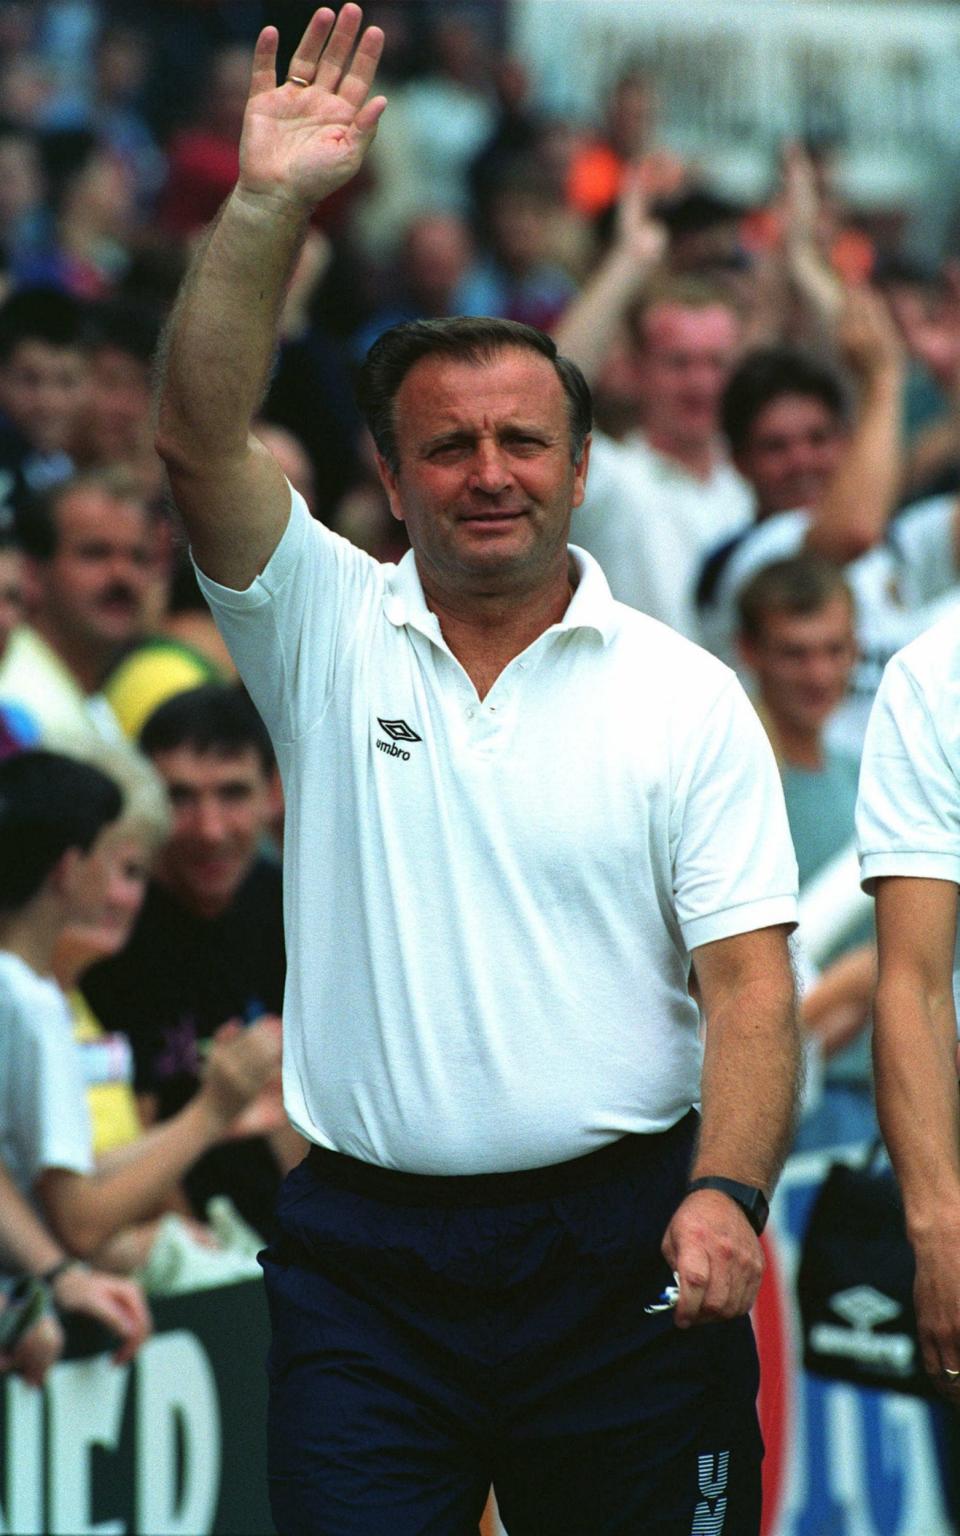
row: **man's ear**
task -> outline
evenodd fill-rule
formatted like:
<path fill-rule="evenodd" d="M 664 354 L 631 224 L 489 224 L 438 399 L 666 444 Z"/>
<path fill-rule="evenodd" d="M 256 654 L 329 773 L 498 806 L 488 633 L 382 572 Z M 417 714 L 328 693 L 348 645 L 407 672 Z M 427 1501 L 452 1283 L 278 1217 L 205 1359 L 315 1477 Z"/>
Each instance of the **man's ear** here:
<path fill-rule="evenodd" d="M 398 474 L 391 469 L 379 451 L 375 451 L 375 459 L 378 475 L 387 496 L 391 513 L 395 519 L 402 522 L 406 520 L 398 486 Z"/>
<path fill-rule="evenodd" d="M 78 874 L 84 856 L 80 848 L 68 848 L 60 856 L 47 878 L 46 884 L 58 897 L 71 900 L 75 897 L 78 881 Z"/>
<path fill-rule="evenodd" d="M 592 442 L 592 435 L 588 434 L 585 439 L 580 458 L 574 465 L 574 476 L 572 502 L 574 509 L 582 504 L 585 494 L 590 453 Z"/>

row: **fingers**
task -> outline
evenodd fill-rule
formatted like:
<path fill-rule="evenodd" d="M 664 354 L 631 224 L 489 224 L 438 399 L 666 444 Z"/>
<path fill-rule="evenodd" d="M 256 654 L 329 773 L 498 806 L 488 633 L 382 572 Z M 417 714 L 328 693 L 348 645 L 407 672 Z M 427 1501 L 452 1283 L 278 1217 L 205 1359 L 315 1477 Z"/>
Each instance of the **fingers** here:
<path fill-rule="evenodd" d="M 362 13 L 358 5 L 348 3 L 343 6 L 316 67 L 315 81 L 329 91 L 335 91 L 345 71 L 360 28 Z"/>
<path fill-rule="evenodd" d="M 276 62 L 278 43 L 278 33 L 276 27 L 268 26 L 263 29 L 257 39 L 253 56 L 249 94 L 250 98 L 265 91 L 272 90 L 276 87 Z"/>
<path fill-rule="evenodd" d="M 679 1295 L 673 1319 L 679 1328 L 744 1315 L 753 1305 L 765 1265 L 760 1244 L 742 1211 L 723 1194 L 712 1191 L 701 1191 L 687 1197 L 675 1213 L 663 1242 L 664 1257 L 678 1275 Z"/>
<path fill-rule="evenodd" d="M 384 33 L 379 27 L 370 27 L 362 35 L 349 69 L 342 77 L 338 94 L 355 107 L 360 109 L 369 93 L 383 49 Z"/>
<path fill-rule="evenodd" d="M 318 63 L 334 23 L 335 17 L 334 12 L 329 7 L 323 7 L 313 14 L 295 51 L 291 58 L 288 70 L 288 77 L 295 76 L 313 83 L 317 74 Z"/>
<path fill-rule="evenodd" d="M 369 93 L 384 45 L 384 34 L 379 27 L 369 27 L 359 36 L 363 13 L 358 5 L 347 3 L 335 18 L 332 10 L 323 7 L 314 14 L 290 62 L 288 77 L 297 77 L 328 92 L 335 93 L 357 110 L 362 107 Z M 381 104 L 374 113 L 365 114 L 368 120 L 360 131 L 371 131 L 383 109 Z"/>

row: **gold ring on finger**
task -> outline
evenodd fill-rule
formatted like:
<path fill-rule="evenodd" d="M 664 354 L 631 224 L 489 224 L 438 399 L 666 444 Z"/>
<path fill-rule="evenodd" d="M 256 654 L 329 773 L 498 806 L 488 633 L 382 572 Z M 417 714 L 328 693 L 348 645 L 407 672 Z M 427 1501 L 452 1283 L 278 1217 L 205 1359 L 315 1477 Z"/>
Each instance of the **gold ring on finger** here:
<path fill-rule="evenodd" d="M 287 77 L 286 83 L 293 83 L 301 87 L 309 87 L 312 82 L 302 77 L 292 74 Z"/>

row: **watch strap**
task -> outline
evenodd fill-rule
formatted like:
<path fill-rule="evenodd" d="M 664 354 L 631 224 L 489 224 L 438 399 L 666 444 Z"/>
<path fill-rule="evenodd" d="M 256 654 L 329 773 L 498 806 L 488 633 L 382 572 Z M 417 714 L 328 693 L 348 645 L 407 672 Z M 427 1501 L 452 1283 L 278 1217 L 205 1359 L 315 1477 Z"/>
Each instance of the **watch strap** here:
<path fill-rule="evenodd" d="M 740 1206 L 757 1235 L 761 1234 L 766 1224 L 769 1213 L 769 1205 L 763 1189 L 721 1176 L 702 1176 L 691 1181 L 687 1187 L 687 1194 L 704 1189 L 713 1189 L 725 1194 Z"/>

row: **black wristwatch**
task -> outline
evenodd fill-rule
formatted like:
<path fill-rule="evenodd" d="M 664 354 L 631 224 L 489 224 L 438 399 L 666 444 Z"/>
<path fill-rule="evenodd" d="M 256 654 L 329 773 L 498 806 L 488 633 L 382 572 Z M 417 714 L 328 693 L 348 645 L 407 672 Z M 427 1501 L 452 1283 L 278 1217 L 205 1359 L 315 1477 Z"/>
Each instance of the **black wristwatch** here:
<path fill-rule="evenodd" d="M 740 1206 L 757 1235 L 761 1234 L 767 1222 L 769 1211 L 768 1201 L 762 1189 L 721 1176 L 704 1176 L 692 1180 L 687 1187 L 687 1194 L 703 1189 L 715 1189 L 725 1194 Z"/>

